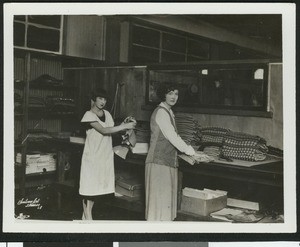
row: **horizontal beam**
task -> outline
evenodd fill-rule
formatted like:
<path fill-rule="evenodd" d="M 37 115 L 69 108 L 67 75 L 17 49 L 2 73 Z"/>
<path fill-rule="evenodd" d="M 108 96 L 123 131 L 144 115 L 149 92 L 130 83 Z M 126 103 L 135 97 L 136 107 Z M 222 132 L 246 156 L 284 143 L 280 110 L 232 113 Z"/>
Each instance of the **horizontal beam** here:
<path fill-rule="evenodd" d="M 225 42 L 234 44 L 238 46 L 253 50 L 259 51 L 273 56 L 281 56 L 282 54 L 281 47 L 278 47 L 254 40 L 249 38 L 229 31 L 220 27 L 218 27 L 203 21 L 197 21 L 189 19 L 183 16 L 181 17 L 177 15 L 176 16 L 168 15 L 163 16 L 147 15 L 143 16 L 138 16 L 138 20 L 139 19 L 150 22 L 155 24 L 182 31 L 187 32 L 207 38 L 215 40 L 221 42 Z"/>

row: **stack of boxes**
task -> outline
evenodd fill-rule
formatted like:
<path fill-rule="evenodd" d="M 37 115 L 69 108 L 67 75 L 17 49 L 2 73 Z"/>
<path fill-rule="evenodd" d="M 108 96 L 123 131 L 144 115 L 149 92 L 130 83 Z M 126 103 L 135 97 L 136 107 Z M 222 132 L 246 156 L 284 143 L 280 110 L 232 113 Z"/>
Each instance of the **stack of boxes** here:
<path fill-rule="evenodd" d="M 32 154 L 27 154 L 26 157 L 26 174 L 41 173 L 45 172 L 54 171 L 56 170 L 56 154 L 54 153 L 36 153 Z M 21 159 L 22 157 L 21 153 L 17 153 L 16 157 L 16 161 L 17 163 L 21 163 Z"/>

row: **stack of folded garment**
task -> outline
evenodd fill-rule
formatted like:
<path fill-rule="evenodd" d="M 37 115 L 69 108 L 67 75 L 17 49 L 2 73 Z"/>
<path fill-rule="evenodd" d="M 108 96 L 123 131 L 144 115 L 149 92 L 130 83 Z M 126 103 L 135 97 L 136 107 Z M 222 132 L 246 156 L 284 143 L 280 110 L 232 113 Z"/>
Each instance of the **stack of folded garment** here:
<path fill-rule="evenodd" d="M 67 112 L 72 112 L 72 114 L 75 110 L 75 103 L 74 99 L 62 97 L 54 96 L 47 96 L 46 99 L 46 104 L 47 108 L 49 111 L 58 112 L 62 112 L 66 113 Z"/>
<path fill-rule="evenodd" d="M 45 109 L 45 102 L 43 98 L 44 97 L 36 96 L 30 96 L 29 99 L 29 108 L 34 108 L 35 110 L 37 109 L 41 109 L 41 110 Z"/>
<path fill-rule="evenodd" d="M 42 172 L 55 171 L 56 169 L 56 154 L 54 153 L 34 153 L 30 154 L 26 154 L 26 174 L 38 173 Z M 22 157 L 20 153 L 19 152 L 16 156 L 16 161 L 17 163 L 21 163 L 21 159 Z"/>
<path fill-rule="evenodd" d="M 268 148 L 268 155 L 273 156 L 280 158 L 284 157 L 283 156 L 283 150 L 272 146 L 267 146 Z"/>
<path fill-rule="evenodd" d="M 195 155 L 191 156 L 184 154 L 183 153 L 178 155 L 180 158 L 184 160 L 188 163 L 192 165 L 202 163 L 207 163 L 215 160 L 214 159 L 214 158 L 208 155 L 203 152 L 199 151 L 196 151 Z"/>
<path fill-rule="evenodd" d="M 214 146 L 221 147 L 223 143 L 224 138 L 230 130 L 226 128 L 218 127 L 214 127 L 208 126 L 210 127 L 204 127 L 200 129 L 201 135 L 201 145 L 203 148 L 209 146 Z"/>
<path fill-rule="evenodd" d="M 31 81 L 30 80 L 30 85 L 43 86 L 62 86 L 63 84 L 63 80 L 61 80 L 47 74 L 44 74 L 42 75 Z"/>
<path fill-rule="evenodd" d="M 266 159 L 266 155 L 268 151 L 266 144 L 266 140 L 260 137 L 244 133 L 238 132 L 229 132 L 224 138 L 222 149 L 222 156 L 226 158 L 238 159 L 242 160 L 253 161 L 261 161 Z"/>
<path fill-rule="evenodd" d="M 28 140 L 34 142 L 43 142 L 47 139 L 52 139 L 52 137 L 48 132 L 46 129 L 28 129 L 28 133 L 26 137 L 22 142 L 23 143 Z"/>
<path fill-rule="evenodd" d="M 198 133 L 199 127 L 199 123 L 194 119 L 192 115 L 184 114 L 176 114 L 175 118 L 177 130 L 179 135 L 187 144 L 192 146 L 197 149 L 199 148 L 199 137 Z"/>
<path fill-rule="evenodd" d="M 211 157 L 215 159 L 218 159 L 220 157 L 221 153 L 221 147 L 215 146 L 208 146 L 204 148 L 203 151 L 206 154 Z"/>

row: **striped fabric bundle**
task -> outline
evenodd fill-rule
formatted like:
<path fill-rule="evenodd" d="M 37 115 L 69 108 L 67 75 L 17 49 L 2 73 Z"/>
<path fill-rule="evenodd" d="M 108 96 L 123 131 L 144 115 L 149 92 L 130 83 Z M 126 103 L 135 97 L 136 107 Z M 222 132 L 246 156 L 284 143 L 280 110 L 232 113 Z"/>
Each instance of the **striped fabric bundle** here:
<path fill-rule="evenodd" d="M 242 160 L 253 161 L 260 161 L 265 160 L 268 149 L 266 145 L 266 141 L 261 137 L 239 132 L 229 132 L 224 138 L 222 149 L 222 156 L 226 158 L 238 159 Z"/>
<path fill-rule="evenodd" d="M 198 149 L 199 145 L 199 139 L 198 130 L 200 127 L 198 122 L 194 119 L 192 115 L 186 114 L 176 114 L 175 118 L 177 130 L 179 135 L 188 145 L 192 145 L 194 148 Z"/>
<path fill-rule="evenodd" d="M 221 147 L 215 146 L 208 146 L 204 148 L 203 152 L 207 155 L 214 158 L 214 159 L 218 159 L 220 157 L 221 153 Z"/>
<path fill-rule="evenodd" d="M 214 159 L 214 158 L 208 155 L 201 151 L 196 151 L 195 155 L 191 156 L 187 155 L 182 153 L 177 156 L 184 160 L 188 163 L 192 165 L 202 163 L 207 163 L 215 160 Z"/>
<path fill-rule="evenodd" d="M 225 128 L 219 127 L 204 127 L 200 129 L 201 137 L 201 142 L 202 146 L 222 146 L 222 145 L 224 138 L 230 130 Z"/>

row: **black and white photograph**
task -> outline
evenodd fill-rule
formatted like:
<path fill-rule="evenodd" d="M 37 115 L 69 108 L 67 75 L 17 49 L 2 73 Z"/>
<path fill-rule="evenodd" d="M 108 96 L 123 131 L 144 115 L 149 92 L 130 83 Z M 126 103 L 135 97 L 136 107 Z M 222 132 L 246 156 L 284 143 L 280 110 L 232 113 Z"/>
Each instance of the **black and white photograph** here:
<path fill-rule="evenodd" d="M 296 232 L 296 213 L 295 42 L 295 3 L 117 3 L 5 3 L 4 9 L 4 127 L 3 232 L 104 233 L 118 232 L 141 233 L 212 233 L 225 232 L 289 233 Z"/>

